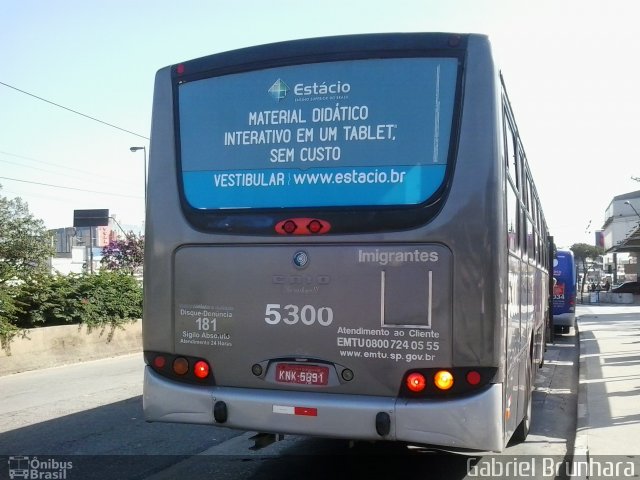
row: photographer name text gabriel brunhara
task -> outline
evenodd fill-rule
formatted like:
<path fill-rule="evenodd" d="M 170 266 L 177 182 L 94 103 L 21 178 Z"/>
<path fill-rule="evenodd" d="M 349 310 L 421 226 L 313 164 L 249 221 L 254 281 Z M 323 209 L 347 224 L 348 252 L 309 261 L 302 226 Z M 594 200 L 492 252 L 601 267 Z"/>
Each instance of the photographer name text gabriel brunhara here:
<path fill-rule="evenodd" d="M 468 476 L 472 478 L 533 478 L 537 477 L 550 478 L 584 477 L 589 478 L 633 478 L 636 474 L 639 458 L 617 456 L 568 460 L 564 458 L 535 456 L 525 457 L 511 457 L 493 456 L 488 458 L 468 458 L 467 463 Z"/>

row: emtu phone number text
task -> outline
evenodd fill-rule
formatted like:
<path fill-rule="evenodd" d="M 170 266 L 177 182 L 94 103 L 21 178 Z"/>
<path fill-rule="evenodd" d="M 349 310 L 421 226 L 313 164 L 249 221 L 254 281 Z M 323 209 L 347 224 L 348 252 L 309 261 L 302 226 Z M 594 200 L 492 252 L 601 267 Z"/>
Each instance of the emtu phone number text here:
<path fill-rule="evenodd" d="M 438 341 L 401 340 L 397 339 L 364 338 L 350 337 L 337 337 L 337 346 L 341 347 L 356 348 L 373 348 L 397 350 L 430 351 L 438 351 L 440 346 Z"/>

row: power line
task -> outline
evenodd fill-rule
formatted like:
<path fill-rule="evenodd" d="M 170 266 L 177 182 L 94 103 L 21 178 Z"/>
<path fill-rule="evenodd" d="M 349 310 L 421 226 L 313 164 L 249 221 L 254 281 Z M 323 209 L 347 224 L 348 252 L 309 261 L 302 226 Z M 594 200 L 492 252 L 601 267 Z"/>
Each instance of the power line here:
<path fill-rule="evenodd" d="M 79 188 L 56 185 L 25 180 L 12 178 L 8 177 L 0 176 L 0 179 L 8 180 L 13 181 L 24 183 L 37 185 L 63 189 L 70 190 L 85 192 L 102 194 L 106 195 L 133 198 L 141 198 L 140 196 L 121 194 L 110 192 L 106 192 L 84 189 Z"/>
<path fill-rule="evenodd" d="M 63 176 L 67 179 L 74 179 L 78 180 L 82 182 L 86 181 L 87 175 L 93 176 L 93 174 L 87 174 L 83 176 L 70 174 L 66 172 L 60 172 L 30 165 L 25 165 L 17 162 L 13 162 L 8 160 L 0 159 L 0 162 L 18 166 L 23 168 L 27 168 L 44 172 L 59 176 Z M 114 184 L 102 181 L 103 176 L 98 177 L 90 179 L 93 184 L 98 183 L 102 186 L 112 187 Z"/>
<path fill-rule="evenodd" d="M 70 166 L 42 160 L 13 153 L 0 150 L 0 155 L 5 155 L 30 161 L 63 168 L 65 170 L 73 170 L 81 173 L 91 175 L 96 174 L 87 170 L 84 170 L 71 167 Z"/>
<path fill-rule="evenodd" d="M 69 178 L 74 178 L 82 180 L 82 177 L 78 176 L 70 175 L 67 173 L 56 172 L 56 171 L 38 167 L 30 165 L 25 165 L 18 162 L 9 161 L 9 160 L 0 159 L 0 162 L 21 167 L 28 168 L 56 175 L 64 175 Z"/>
<path fill-rule="evenodd" d="M 0 156 L 5 155 L 29 161 L 52 166 L 62 168 L 64 172 L 57 172 L 52 170 L 48 170 L 20 163 L 8 161 L 0 158 L 0 162 L 7 163 L 27 168 L 30 168 L 40 170 L 57 175 L 65 175 L 74 178 L 82 179 L 81 177 L 70 175 L 66 172 L 71 171 L 80 173 L 86 176 L 96 177 L 96 172 L 75 168 L 69 166 L 47 161 L 37 159 L 0 150 Z M 110 179 L 116 181 L 120 184 L 125 183 L 129 185 L 136 185 L 132 182 L 128 181 L 124 181 L 120 178 L 111 177 L 107 178 L 101 171 L 100 178 L 105 179 Z M 101 182 L 105 185 L 109 183 Z M 94 177 L 92 181 L 96 181 Z"/>
<path fill-rule="evenodd" d="M 17 91 L 24 94 L 40 100 L 55 106 L 71 112 L 89 119 L 108 126 L 119 130 L 139 137 L 144 139 L 149 140 L 149 138 L 145 136 L 139 134 L 104 121 L 91 116 L 72 109 L 59 104 L 36 95 L 25 91 L 13 86 L 0 81 L 0 85 L 2 85 Z"/>

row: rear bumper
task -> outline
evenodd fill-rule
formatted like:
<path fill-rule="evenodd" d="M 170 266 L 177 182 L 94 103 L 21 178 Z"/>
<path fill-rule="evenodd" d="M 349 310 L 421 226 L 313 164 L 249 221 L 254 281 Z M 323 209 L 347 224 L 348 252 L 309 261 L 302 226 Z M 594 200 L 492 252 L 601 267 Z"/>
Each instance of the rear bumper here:
<path fill-rule="evenodd" d="M 553 314 L 553 322 L 554 326 L 566 326 L 573 327 L 575 324 L 575 312 L 571 313 L 559 314 Z"/>
<path fill-rule="evenodd" d="M 459 449 L 471 449 L 491 451 L 501 451 L 504 445 L 502 415 L 502 384 L 495 384 L 475 395 L 445 400 L 412 400 L 360 395 L 346 395 L 220 387 L 205 387 L 185 385 L 165 379 L 146 367 L 145 371 L 143 401 L 145 419 L 149 421 L 206 424 L 253 431 L 363 440 L 393 440 Z M 386 412 L 392 421 L 389 435 L 381 436 L 376 432 L 375 419 L 378 412 Z M 229 417 L 225 423 L 216 423 L 213 414 L 214 404 L 219 401 L 226 402 Z M 295 406 L 306 414 L 294 414 Z M 317 414 L 308 415 L 310 408 Z"/>

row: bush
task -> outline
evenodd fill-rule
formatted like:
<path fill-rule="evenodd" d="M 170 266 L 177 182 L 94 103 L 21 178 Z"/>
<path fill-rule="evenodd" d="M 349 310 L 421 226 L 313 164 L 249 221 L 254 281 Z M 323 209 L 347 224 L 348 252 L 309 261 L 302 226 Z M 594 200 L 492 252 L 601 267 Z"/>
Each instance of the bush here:
<path fill-rule="evenodd" d="M 80 306 L 79 310 L 83 313 L 81 322 L 91 326 L 118 325 L 140 318 L 142 314 L 142 288 L 139 282 L 133 277 L 127 273 L 106 271 L 95 275 L 85 275 L 78 289 Z"/>
<path fill-rule="evenodd" d="M 40 275 L 31 277 L 10 287 L 6 285 L 0 285 L 0 338 L 3 342 L 3 346 L 22 328 L 79 323 L 85 324 L 90 327 L 116 327 L 142 317 L 142 288 L 139 282 L 129 274 L 121 272 L 102 271 L 98 274 L 64 275 Z"/>
<path fill-rule="evenodd" d="M 58 325 L 70 323 L 78 323 L 82 320 L 80 313 L 77 309 L 77 295 L 74 288 L 80 277 L 56 275 L 40 275 L 26 279 L 20 283 L 19 288 L 15 296 L 15 301 L 19 309 L 15 324 L 21 328 L 29 328 L 47 325 Z"/>

